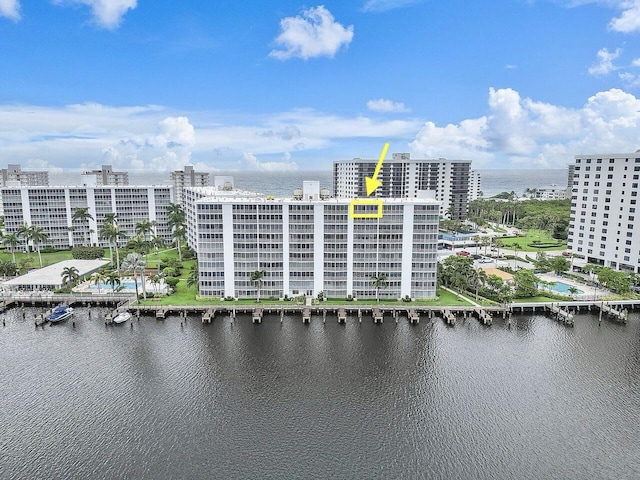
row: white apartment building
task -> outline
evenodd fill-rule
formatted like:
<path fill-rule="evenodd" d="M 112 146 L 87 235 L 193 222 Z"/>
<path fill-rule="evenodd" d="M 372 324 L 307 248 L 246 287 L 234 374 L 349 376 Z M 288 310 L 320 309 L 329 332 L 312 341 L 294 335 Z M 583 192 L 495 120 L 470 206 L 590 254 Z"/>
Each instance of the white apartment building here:
<path fill-rule="evenodd" d="M 179 205 L 184 205 L 184 197 L 183 192 L 185 187 L 203 187 L 209 185 L 209 172 L 196 172 L 193 166 L 188 165 L 184 167 L 182 171 L 178 170 L 171 173 L 171 179 L 173 183 L 176 201 Z"/>
<path fill-rule="evenodd" d="M 541 200 L 563 200 L 567 198 L 567 190 L 565 186 L 561 186 L 554 184 L 549 185 L 535 189 L 534 198 Z"/>
<path fill-rule="evenodd" d="M 4 211 L 6 233 L 15 233 L 23 224 L 32 225 L 43 228 L 49 239 L 41 245 L 62 249 L 85 244 L 107 246 L 109 241 L 99 238 L 99 231 L 107 213 L 115 213 L 118 227 L 129 238 L 134 238 L 136 224 L 145 219 L 157 222 L 156 234 L 169 242 L 171 238 L 171 231 L 167 225 L 168 219 L 167 207 L 174 199 L 173 186 L 114 186 L 92 187 L 88 186 L 66 187 L 43 186 L 41 187 L 6 187 L 2 189 L 2 204 Z M 72 216 L 77 208 L 87 208 L 93 219 L 85 222 L 73 221 Z M 128 240 L 122 239 L 123 245 Z"/>
<path fill-rule="evenodd" d="M 188 241 L 197 253 L 200 279 L 199 294 L 205 297 L 257 297 L 257 287 L 251 280 L 251 272 L 265 270 L 260 296 L 279 298 L 303 294 L 315 296 L 322 292 L 328 298 L 345 298 L 348 294 L 358 298 L 376 298 L 371 276 L 377 272 L 386 274 L 387 287 L 379 291 L 380 298 L 399 298 L 408 295 L 414 298 L 433 298 L 436 294 L 437 243 L 439 202 L 425 198 L 396 198 L 379 200 L 381 205 L 353 205 L 355 216 L 382 213 L 381 218 L 353 218 L 350 214 L 350 199 L 328 198 L 328 192 L 320 190 L 318 182 L 305 182 L 302 191 L 295 194 L 297 198 L 281 199 L 256 194 L 246 195 L 242 192 L 221 192 L 210 189 L 187 188 L 185 192 Z"/>
<path fill-rule="evenodd" d="M 49 185 L 49 175 L 47 171 L 22 171 L 20 164 L 8 164 L 8 168 L 0 170 L 2 180 L 2 184 L 0 186 L 16 185 L 33 186 Z"/>
<path fill-rule="evenodd" d="M 100 170 L 96 170 L 86 171 L 82 173 L 82 184 L 87 186 L 122 185 L 129 185 L 129 176 L 128 172 L 122 171 L 113 171 L 112 166 L 110 165 L 102 165 Z"/>
<path fill-rule="evenodd" d="M 420 191 L 427 191 L 429 196 L 440 202 L 441 206 L 440 214 L 455 219 L 465 219 L 471 194 L 471 182 L 477 181 L 478 185 L 475 189 L 476 195 L 480 190 L 479 185 L 480 177 L 471 175 L 471 160 L 421 159 L 411 159 L 409 153 L 394 153 L 391 159 L 385 160 L 378 177 L 382 184 L 371 196 L 377 198 L 417 198 Z M 356 158 L 346 161 L 338 161 L 333 163 L 334 195 L 338 198 L 346 198 L 367 197 L 365 178 L 372 177 L 377 163 L 377 159 L 365 159 Z"/>
<path fill-rule="evenodd" d="M 469 177 L 469 191 L 468 200 L 470 201 L 479 199 L 483 196 L 482 192 L 481 183 L 481 176 L 479 172 L 475 170 L 471 170 Z"/>
<path fill-rule="evenodd" d="M 568 245 L 574 255 L 587 261 L 616 269 L 636 272 L 640 273 L 640 234 L 637 228 L 638 222 L 634 219 L 637 215 L 640 179 L 640 152 L 619 154 L 579 155 L 575 157 L 571 210 L 571 218 L 568 237 Z"/>

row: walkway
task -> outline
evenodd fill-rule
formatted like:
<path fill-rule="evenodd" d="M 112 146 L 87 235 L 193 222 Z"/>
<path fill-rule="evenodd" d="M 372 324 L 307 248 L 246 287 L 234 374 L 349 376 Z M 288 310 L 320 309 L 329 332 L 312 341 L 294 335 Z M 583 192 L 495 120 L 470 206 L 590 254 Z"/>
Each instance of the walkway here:
<path fill-rule="evenodd" d="M 482 306 L 472 300 L 464 295 L 457 292 L 446 287 L 443 286 L 439 288 L 441 288 L 449 292 L 466 301 L 476 307 L 481 307 L 482 309 Z"/>

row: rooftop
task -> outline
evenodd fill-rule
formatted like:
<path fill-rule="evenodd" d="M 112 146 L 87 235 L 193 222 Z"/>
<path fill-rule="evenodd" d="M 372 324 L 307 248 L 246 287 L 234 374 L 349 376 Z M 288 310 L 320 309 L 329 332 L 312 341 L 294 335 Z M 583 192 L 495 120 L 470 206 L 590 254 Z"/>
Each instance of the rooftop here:
<path fill-rule="evenodd" d="M 49 266 L 33 270 L 24 275 L 16 277 L 3 283 L 5 289 L 25 288 L 29 289 L 35 287 L 55 289 L 60 287 L 62 283 L 62 272 L 67 267 L 75 267 L 78 271 L 80 277 L 93 273 L 109 263 L 107 260 L 75 260 L 65 260 Z"/>

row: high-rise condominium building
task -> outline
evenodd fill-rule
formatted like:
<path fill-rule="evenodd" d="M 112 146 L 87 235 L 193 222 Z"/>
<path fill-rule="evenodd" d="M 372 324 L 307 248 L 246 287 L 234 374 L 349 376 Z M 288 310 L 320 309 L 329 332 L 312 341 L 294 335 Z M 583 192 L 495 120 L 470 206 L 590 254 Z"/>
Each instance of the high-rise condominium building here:
<path fill-rule="evenodd" d="M 173 182 L 176 202 L 182 205 L 184 204 L 184 198 L 183 191 L 185 187 L 203 187 L 209 185 L 209 172 L 196 172 L 193 166 L 186 165 L 182 171 L 178 170 L 171 173 L 171 178 Z"/>
<path fill-rule="evenodd" d="M 344 298 L 349 295 L 359 298 L 374 298 L 376 294 L 371 276 L 377 273 L 386 275 L 386 287 L 379 290 L 380 297 L 397 298 L 408 295 L 414 298 L 432 298 L 436 292 L 436 258 L 439 203 L 433 199 L 419 198 L 392 198 L 380 200 L 381 205 L 350 205 L 350 199 L 329 198 L 329 190 L 319 188 L 318 182 L 304 182 L 303 188 L 295 192 L 294 198 L 280 199 L 242 192 L 223 192 L 206 188 L 185 188 L 185 209 L 189 244 L 197 252 L 200 281 L 199 294 L 208 297 L 257 297 L 257 283 L 251 280 L 251 272 L 264 271 L 260 296 L 279 298 L 303 294 L 316 296 L 321 292 L 328 298 Z M 381 218 L 360 218 L 360 215 L 380 214 Z M 354 219 L 350 214 L 350 207 L 354 209 Z"/>
<path fill-rule="evenodd" d="M 122 171 L 113 171 L 112 166 L 110 165 L 102 165 L 100 170 L 87 171 L 82 173 L 82 181 L 83 185 L 92 186 L 114 185 L 118 186 L 123 185 L 129 185 L 129 176 L 128 172 Z"/>
<path fill-rule="evenodd" d="M 144 219 L 157 222 L 156 234 L 166 241 L 171 241 L 171 232 L 168 226 L 168 206 L 174 199 L 172 186 L 114 186 L 92 187 L 85 186 L 71 187 L 6 187 L 2 189 L 2 202 L 5 218 L 5 228 L 7 233 L 16 233 L 21 226 L 25 224 L 43 228 L 47 238 L 41 245 L 60 249 L 81 245 L 95 245 L 108 246 L 108 240 L 101 238 L 99 233 L 108 213 L 115 213 L 117 225 L 122 233 L 130 239 L 136 235 L 136 225 Z M 94 218 L 83 221 L 73 219 L 74 212 L 79 208 L 87 208 L 89 214 Z M 128 240 L 124 237 L 119 243 L 124 244 Z"/>
<path fill-rule="evenodd" d="M 20 164 L 8 164 L 8 168 L 0 170 L 2 179 L 2 186 L 12 185 L 15 186 L 21 185 L 28 186 L 44 186 L 49 184 L 49 175 L 47 171 L 22 171 Z"/>
<path fill-rule="evenodd" d="M 640 273 L 640 235 L 637 228 L 638 223 L 635 219 L 640 212 L 638 203 L 640 178 L 640 152 L 618 154 L 580 155 L 575 157 L 571 210 L 568 242 L 571 252 L 579 258 L 608 267 Z"/>
<path fill-rule="evenodd" d="M 471 170 L 469 178 L 469 201 L 480 199 L 483 195 L 481 187 L 481 176 L 479 172 L 475 170 Z"/>
<path fill-rule="evenodd" d="M 385 160 L 377 178 L 382 182 L 382 186 L 377 189 L 372 196 L 378 198 L 417 198 L 420 191 L 427 191 L 429 195 L 441 203 L 440 214 L 455 219 L 466 219 L 469 198 L 473 196 L 470 192 L 472 181 L 477 181 L 478 185 L 475 189 L 476 194 L 480 191 L 479 184 L 480 178 L 471 175 L 471 160 L 421 159 L 411 159 L 409 153 L 394 153 L 391 159 Z M 367 197 L 365 178 L 373 176 L 378 160 L 354 158 L 353 160 L 333 162 L 334 195 L 338 198 Z"/>

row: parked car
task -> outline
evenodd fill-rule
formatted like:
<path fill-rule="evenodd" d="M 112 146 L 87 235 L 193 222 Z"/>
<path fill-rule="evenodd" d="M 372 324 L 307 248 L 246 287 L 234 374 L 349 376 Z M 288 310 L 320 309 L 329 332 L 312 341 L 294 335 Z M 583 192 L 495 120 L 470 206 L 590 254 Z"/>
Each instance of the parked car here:
<path fill-rule="evenodd" d="M 486 257 L 479 259 L 478 262 L 484 264 L 489 263 L 493 263 L 494 260 Z"/>
<path fill-rule="evenodd" d="M 456 255 L 464 256 L 468 256 L 471 254 L 468 252 L 463 250 L 463 251 L 456 252 Z"/>
<path fill-rule="evenodd" d="M 472 254 L 471 256 L 474 260 L 478 260 L 482 258 L 482 255 L 476 254 Z"/>
<path fill-rule="evenodd" d="M 562 255 L 566 257 L 570 257 L 572 256 L 571 252 L 567 251 L 564 251 L 563 250 Z"/>

